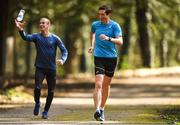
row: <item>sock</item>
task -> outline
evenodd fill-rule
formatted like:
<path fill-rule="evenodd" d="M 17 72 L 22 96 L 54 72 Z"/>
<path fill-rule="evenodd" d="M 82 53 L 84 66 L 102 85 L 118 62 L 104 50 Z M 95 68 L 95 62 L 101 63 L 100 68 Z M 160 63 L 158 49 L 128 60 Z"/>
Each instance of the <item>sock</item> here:
<path fill-rule="evenodd" d="M 100 110 L 104 111 L 104 108 L 100 107 Z"/>
<path fill-rule="evenodd" d="M 96 111 L 99 111 L 101 109 L 98 107 L 97 106 Z"/>

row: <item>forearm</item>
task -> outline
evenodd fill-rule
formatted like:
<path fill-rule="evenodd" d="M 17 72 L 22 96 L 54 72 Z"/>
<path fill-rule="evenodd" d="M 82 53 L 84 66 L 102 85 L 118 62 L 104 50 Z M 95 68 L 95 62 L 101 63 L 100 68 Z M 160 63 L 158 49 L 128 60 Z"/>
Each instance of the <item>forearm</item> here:
<path fill-rule="evenodd" d="M 67 59 L 68 55 L 68 52 L 64 52 L 61 57 L 61 60 L 63 60 L 63 65 Z"/>
<path fill-rule="evenodd" d="M 123 41 L 122 36 L 114 38 L 104 35 L 106 34 L 101 34 L 99 37 L 103 40 L 105 40 L 113 43 L 118 45 L 122 45 L 123 43 Z"/>
<path fill-rule="evenodd" d="M 26 34 L 23 30 L 19 30 L 19 33 L 22 39 L 25 40 L 26 40 Z"/>
<path fill-rule="evenodd" d="M 114 38 L 108 37 L 107 40 L 118 45 L 122 45 L 123 44 L 123 40 L 122 37 Z"/>
<path fill-rule="evenodd" d="M 63 62 L 63 63 L 67 60 L 68 54 L 68 52 L 64 45 L 61 45 L 60 49 L 62 54 L 61 59 Z"/>
<path fill-rule="evenodd" d="M 94 37 L 94 33 L 91 33 L 90 36 L 90 46 L 94 48 L 94 42 L 95 38 Z"/>
<path fill-rule="evenodd" d="M 19 30 L 19 33 L 23 40 L 28 41 L 32 41 L 33 39 L 34 38 L 30 35 L 27 35 L 23 30 Z"/>

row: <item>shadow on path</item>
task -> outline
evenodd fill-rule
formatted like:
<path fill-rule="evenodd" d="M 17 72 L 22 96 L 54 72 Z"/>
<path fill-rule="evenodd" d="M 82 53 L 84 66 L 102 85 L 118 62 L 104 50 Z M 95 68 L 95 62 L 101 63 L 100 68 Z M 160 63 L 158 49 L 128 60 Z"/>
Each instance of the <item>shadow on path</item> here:
<path fill-rule="evenodd" d="M 111 93 L 110 97 L 107 102 L 106 113 L 107 120 L 104 124 L 157 124 L 168 124 L 173 122 L 178 119 L 177 112 L 180 111 L 179 104 L 180 106 L 180 85 L 176 80 L 173 85 L 172 82 L 166 81 L 158 83 L 148 81 L 133 81 L 126 83 L 120 82 L 114 81 L 111 87 Z M 94 121 L 93 117 L 94 109 L 93 105 L 92 94 L 94 86 L 94 82 L 85 82 L 87 83 L 82 82 L 74 84 L 75 83 L 62 83 L 58 82 L 56 88 L 55 97 L 49 113 L 50 116 L 48 120 L 42 120 L 41 115 L 35 118 L 32 114 L 34 104 L 32 99 L 29 103 L 20 104 L 12 108 L 0 108 L 0 124 L 63 124 L 76 124 L 74 125 L 83 124 L 93 125 L 101 123 Z M 27 92 L 33 95 L 33 84 L 26 84 L 25 88 Z M 43 85 L 42 94 L 45 97 L 46 93 L 46 85 Z M 43 109 L 45 98 L 40 98 L 42 101 L 42 109 Z"/>

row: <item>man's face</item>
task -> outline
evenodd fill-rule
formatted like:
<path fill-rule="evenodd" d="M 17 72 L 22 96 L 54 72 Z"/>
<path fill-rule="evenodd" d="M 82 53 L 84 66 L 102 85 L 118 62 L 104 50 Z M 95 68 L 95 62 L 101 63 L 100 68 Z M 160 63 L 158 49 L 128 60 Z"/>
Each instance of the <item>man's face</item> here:
<path fill-rule="evenodd" d="M 109 17 L 110 16 L 106 15 L 105 10 L 99 10 L 98 14 L 99 18 L 101 21 L 101 22 L 106 23 Z"/>
<path fill-rule="evenodd" d="M 39 26 L 40 30 L 41 31 L 45 31 L 49 30 L 49 27 L 50 23 L 47 19 L 43 18 L 40 20 Z"/>

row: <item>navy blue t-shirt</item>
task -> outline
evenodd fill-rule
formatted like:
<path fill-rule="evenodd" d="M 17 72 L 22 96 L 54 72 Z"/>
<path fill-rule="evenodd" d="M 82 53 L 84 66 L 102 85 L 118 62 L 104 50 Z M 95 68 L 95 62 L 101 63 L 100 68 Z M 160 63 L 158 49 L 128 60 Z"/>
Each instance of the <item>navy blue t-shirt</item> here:
<path fill-rule="evenodd" d="M 37 56 L 36 54 L 35 66 L 41 68 L 50 69 L 55 70 L 56 68 L 56 51 L 58 46 L 61 52 L 61 58 L 59 58 L 63 60 L 64 63 L 66 61 L 68 53 L 67 50 L 64 45 L 62 41 L 59 37 L 54 34 L 51 34 L 47 37 L 43 36 L 41 33 L 27 34 L 23 31 L 19 31 L 20 34 L 23 40 L 30 42 L 34 42 L 35 43 L 36 51 Z"/>

